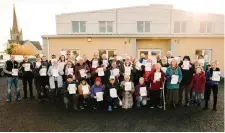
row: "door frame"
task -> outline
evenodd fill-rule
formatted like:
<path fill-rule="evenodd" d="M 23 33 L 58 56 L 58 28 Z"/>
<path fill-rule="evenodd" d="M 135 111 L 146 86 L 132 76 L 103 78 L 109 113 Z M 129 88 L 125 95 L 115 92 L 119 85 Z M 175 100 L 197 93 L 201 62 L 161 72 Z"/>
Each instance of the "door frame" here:
<path fill-rule="evenodd" d="M 148 56 L 151 56 L 149 54 L 153 51 L 159 51 L 160 53 L 160 58 L 162 55 L 162 48 L 140 48 L 142 49 L 138 49 L 138 59 L 140 59 L 140 52 L 143 51 L 148 51 Z"/>

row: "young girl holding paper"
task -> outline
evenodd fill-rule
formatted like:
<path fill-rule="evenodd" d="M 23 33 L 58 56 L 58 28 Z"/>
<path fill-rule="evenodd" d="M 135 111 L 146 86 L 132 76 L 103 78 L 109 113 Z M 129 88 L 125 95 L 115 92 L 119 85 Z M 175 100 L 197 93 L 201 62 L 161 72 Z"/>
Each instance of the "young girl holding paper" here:
<path fill-rule="evenodd" d="M 67 77 L 67 81 L 65 82 L 63 86 L 64 94 L 64 103 L 66 108 L 68 108 L 69 104 L 72 104 L 73 109 L 75 110 L 79 109 L 77 108 L 78 102 L 78 97 L 76 84 L 73 79 L 73 76 L 72 75 L 68 75 Z"/>
<path fill-rule="evenodd" d="M 201 104 L 201 100 L 202 100 L 201 96 L 204 90 L 206 81 L 205 74 L 203 68 L 199 66 L 198 68 L 197 66 L 196 72 L 193 77 L 191 82 L 189 86 L 190 89 L 192 89 L 192 101 L 196 100 L 197 101 L 196 105 L 197 104 L 196 108 L 199 108 Z"/>
<path fill-rule="evenodd" d="M 140 108 L 142 104 L 142 106 L 148 105 L 147 104 L 147 98 L 148 100 L 147 93 L 148 95 L 147 91 L 148 91 L 146 84 L 145 86 L 144 78 L 142 77 L 139 78 L 139 83 L 135 88 L 135 93 L 134 91 L 135 96 L 137 103 L 136 101 L 137 105 L 137 108 Z"/>
<path fill-rule="evenodd" d="M 91 90 L 91 94 L 90 103 L 93 108 L 93 109 L 97 109 L 99 107 L 100 103 L 104 102 L 103 101 L 104 87 L 101 83 L 101 78 L 99 77 L 98 76 L 95 80 L 95 82 L 93 86 L 92 84 Z"/>
<path fill-rule="evenodd" d="M 119 84 L 118 85 L 115 81 L 115 77 L 114 76 L 110 76 L 109 81 L 109 82 L 106 86 L 105 90 L 104 91 L 104 95 L 106 99 L 108 107 L 108 111 L 112 111 L 113 106 L 115 108 L 117 108 L 119 105 L 120 107 L 119 93 L 120 95 L 121 90 Z"/>
<path fill-rule="evenodd" d="M 211 68 L 207 71 L 206 78 L 207 82 L 207 86 L 205 91 L 206 91 L 205 105 L 205 109 L 208 109 L 208 102 L 210 97 L 211 91 L 212 89 L 213 93 L 213 110 L 215 111 L 217 110 L 216 105 L 217 107 L 217 98 L 218 90 L 218 86 L 220 79 L 220 69 L 218 68 L 216 63 L 214 62 L 211 63 Z"/>
<path fill-rule="evenodd" d="M 179 91 L 180 85 L 182 78 L 182 73 L 180 68 L 177 63 L 176 59 L 172 59 L 171 64 L 170 68 L 169 66 L 166 72 L 166 76 L 168 80 L 167 83 L 167 89 L 168 87 L 167 95 L 167 99 L 168 105 L 170 105 L 174 107 L 175 109 L 176 107 L 177 102 L 178 104 L 179 98 Z"/>
<path fill-rule="evenodd" d="M 125 75 L 124 79 L 126 80 L 122 82 L 121 81 L 121 86 L 123 89 L 124 90 L 122 102 L 122 108 L 127 109 L 132 108 L 133 104 L 133 93 L 135 90 L 133 82 L 130 81 L 130 77 L 129 75 Z"/>
<path fill-rule="evenodd" d="M 160 104 L 161 88 L 163 87 L 162 83 L 163 85 L 165 78 L 165 73 L 161 70 L 161 66 L 160 64 L 156 64 L 156 68 L 150 75 L 150 83 L 151 81 L 150 88 L 151 93 L 150 91 L 151 107 L 149 108 L 154 108 L 156 105 L 158 108 L 162 108 L 162 106 Z"/>
<path fill-rule="evenodd" d="M 85 78 L 82 78 L 79 86 L 78 87 L 79 97 L 79 101 L 80 109 L 82 109 L 83 110 L 86 105 L 87 107 L 88 99 L 89 101 L 90 91 L 90 86 L 87 82 Z"/>

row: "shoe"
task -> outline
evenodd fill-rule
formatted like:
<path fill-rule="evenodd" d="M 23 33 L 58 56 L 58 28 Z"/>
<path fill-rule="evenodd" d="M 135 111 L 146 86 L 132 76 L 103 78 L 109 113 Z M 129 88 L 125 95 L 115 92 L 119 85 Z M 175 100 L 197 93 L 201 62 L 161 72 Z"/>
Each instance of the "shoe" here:
<path fill-rule="evenodd" d="M 23 100 L 26 100 L 27 98 L 28 97 L 23 97 Z"/>
<path fill-rule="evenodd" d="M 98 108 L 95 106 L 93 106 L 93 109 L 96 110 Z"/>
<path fill-rule="evenodd" d="M 137 106 L 137 108 L 142 108 L 139 106 Z"/>
<path fill-rule="evenodd" d="M 114 105 L 114 109 L 118 108 L 116 107 L 118 106 Z"/>
<path fill-rule="evenodd" d="M 149 107 L 152 109 L 155 107 L 153 106 Z"/>
<path fill-rule="evenodd" d="M 173 104 L 173 108 L 176 108 L 176 104 Z"/>
<path fill-rule="evenodd" d="M 159 105 L 157 107 L 161 109 L 163 107 Z"/>
<path fill-rule="evenodd" d="M 184 106 L 189 107 L 191 105 L 188 103 Z"/>
<path fill-rule="evenodd" d="M 5 101 L 10 102 L 11 102 L 11 99 L 8 99 Z"/>
<path fill-rule="evenodd" d="M 21 101 L 21 98 L 17 98 L 16 101 Z"/>
<path fill-rule="evenodd" d="M 76 110 L 78 110 L 78 108 L 74 105 L 73 104 L 73 109 Z"/>
<path fill-rule="evenodd" d="M 84 107 L 82 106 L 79 107 L 81 108 L 79 109 L 84 110 Z"/>
<path fill-rule="evenodd" d="M 65 104 L 65 108 L 68 109 L 68 104 Z"/>
<path fill-rule="evenodd" d="M 112 106 L 108 106 L 108 111 L 112 111 Z"/>

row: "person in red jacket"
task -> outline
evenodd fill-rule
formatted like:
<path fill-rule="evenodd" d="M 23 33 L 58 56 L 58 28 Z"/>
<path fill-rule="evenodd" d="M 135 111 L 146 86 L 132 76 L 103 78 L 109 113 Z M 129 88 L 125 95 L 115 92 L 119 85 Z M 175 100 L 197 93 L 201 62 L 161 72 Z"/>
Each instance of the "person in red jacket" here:
<path fill-rule="evenodd" d="M 162 108 L 162 106 L 160 104 L 160 99 L 161 89 L 163 85 L 163 83 L 165 79 L 165 73 L 161 70 L 161 66 L 160 64 L 156 64 L 155 68 L 150 75 L 150 101 L 151 105 L 150 103 L 151 107 L 149 108 L 154 108 L 155 106 L 159 106 L 157 107 Z"/>
<path fill-rule="evenodd" d="M 203 68 L 199 66 L 196 69 L 196 73 L 194 75 L 190 85 L 189 86 L 190 89 L 192 89 L 192 101 L 195 101 L 195 99 L 197 103 L 195 104 L 197 104 L 196 108 L 200 108 L 201 104 L 201 98 L 202 100 L 201 95 L 203 94 L 205 86 L 206 80 L 205 74 Z"/>

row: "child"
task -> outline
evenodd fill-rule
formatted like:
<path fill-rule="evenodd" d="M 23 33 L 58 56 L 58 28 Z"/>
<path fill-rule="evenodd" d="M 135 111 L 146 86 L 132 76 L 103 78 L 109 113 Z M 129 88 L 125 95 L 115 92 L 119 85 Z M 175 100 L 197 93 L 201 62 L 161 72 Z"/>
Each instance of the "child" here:
<path fill-rule="evenodd" d="M 150 83 L 151 81 L 150 88 L 151 93 L 150 91 L 151 107 L 149 108 L 154 108 L 156 105 L 158 108 L 162 108 L 162 106 L 160 104 L 161 89 L 163 86 L 163 85 L 165 78 L 165 73 L 161 70 L 161 66 L 160 64 L 156 64 L 155 70 L 150 74 Z"/>
<path fill-rule="evenodd" d="M 69 103 L 72 103 L 73 107 L 74 111 L 75 110 L 79 109 L 77 108 L 78 98 L 77 89 L 75 81 L 74 82 L 73 77 L 72 75 L 68 75 L 67 77 L 67 81 L 65 82 L 63 86 L 64 94 L 64 103 L 66 108 L 68 108 Z M 73 89 L 75 90 L 72 90 Z"/>
<path fill-rule="evenodd" d="M 212 62 L 211 64 L 211 68 L 207 71 L 206 78 L 207 82 L 206 93 L 205 104 L 205 108 L 203 108 L 207 110 L 208 108 L 208 102 L 210 97 L 211 91 L 212 89 L 213 93 L 213 110 L 216 111 L 217 111 L 216 107 L 217 103 L 218 85 L 218 81 L 216 81 L 212 80 L 213 74 L 213 72 L 219 71 L 221 70 L 217 67 L 217 63 L 216 62 Z"/>
<path fill-rule="evenodd" d="M 141 107 L 141 103 L 144 107 L 147 103 L 147 98 L 148 100 L 147 95 L 147 87 L 144 82 L 144 78 L 142 77 L 141 77 L 139 79 L 139 83 L 136 87 L 135 90 L 134 94 L 135 92 L 135 95 L 137 103 L 137 108 L 140 108 Z M 143 96 L 141 93 L 140 88 L 145 88 L 146 92 L 146 96 L 145 93 Z"/>
<path fill-rule="evenodd" d="M 178 65 L 176 59 L 173 58 L 171 62 L 171 66 L 169 67 L 168 68 L 166 72 L 167 80 L 168 78 L 167 85 L 168 90 L 167 93 L 167 100 L 168 104 L 174 107 L 175 109 L 176 107 L 177 102 L 178 104 L 179 98 L 179 91 L 180 85 L 182 78 L 182 74 L 181 70 Z"/>
<path fill-rule="evenodd" d="M 78 85 L 79 99 L 79 104 L 81 109 L 83 110 L 85 105 L 86 107 L 87 105 L 87 104 L 90 94 L 90 87 L 86 80 L 84 79 L 86 78 L 82 78 L 79 87 Z"/>
<path fill-rule="evenodd" d="M 122 108 L 127 109 L 132 108 L 133 104 L 133 95 L 132 95 L 134 91 L 135 91 L 133 82 L 130 81 L 130 77 L 129 75 L 125 75 L 124 79 L 126 80 L 122 82 L 121 81 L 121 86 L 123 89 L 124 90 L 122 102 Z"/>
<path fill-rule="evenodd" d="M 97 109 L 99 107 L 99 103 L 103 101 L 104 87 L 101 83 L 101 79 L 102 78 L 98 77 L 95 79 L 95 83 L 91 88 L 91 95 L 90 102 L 93 108 L 93 109 Z"/>
<path fill-rule="evenodd" d="M 117 105 L 118 107 L 120 102 L 119 97 L 120 88 L 119 85 L 115 82 L 115 78 L 114 76 L 110 76 L 109 82 L 106 87 L 104 91 L 104 94 L 106 98 L 108 107 L 108 111 L 112 111 L 112 107 L 117 108 Z M 114 95 L 113 93 L 114 90 Z"/>
<path fill-rule="evenodd" d="M 201 96 L 204 90 L 205 85 L 206 81 L 205 74 L 202 67 L 198 66 L 200 67 L 197 67 L 196 72 L 193 76 L 193 78 L 190 85 L 189 86 L 190 89 L 192 89 L 192 101 L 196 100 L 197 101 L 197 105 L 196 108 L 199 108 L 201 104 L 201 98 L 202 100 Z"/>

